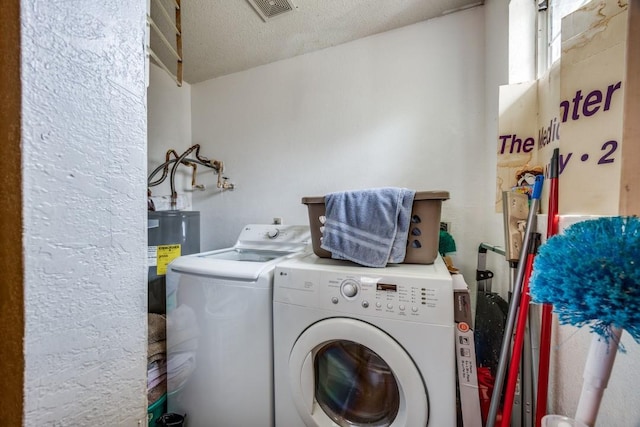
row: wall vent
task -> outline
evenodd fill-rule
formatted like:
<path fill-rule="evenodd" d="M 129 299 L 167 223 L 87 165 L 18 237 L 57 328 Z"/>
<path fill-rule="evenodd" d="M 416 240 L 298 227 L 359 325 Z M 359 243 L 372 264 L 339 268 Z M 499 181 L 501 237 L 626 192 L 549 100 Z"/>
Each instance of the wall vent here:
<path fill-rule="evenodd" d="M 293 4 L 292 0 L 247 0 L 259 15 L 265 22 L 271 19 L 293 11 L 298 8 Z"/>

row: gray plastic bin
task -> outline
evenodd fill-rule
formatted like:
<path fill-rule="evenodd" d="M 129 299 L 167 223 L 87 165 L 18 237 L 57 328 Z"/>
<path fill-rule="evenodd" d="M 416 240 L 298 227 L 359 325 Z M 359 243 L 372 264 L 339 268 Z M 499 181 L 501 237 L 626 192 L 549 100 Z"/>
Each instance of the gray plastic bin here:
<path fill-rule="evenodd" d="M 410 264 L 432 264 L 438 256 L 441 209 L 442 201 L 449 199 L 449 193 L 445 191 L 417 191 L 414 198 L 411 216 L 406 255 L 403 263 Z M 322 226 L 321 217 L 325 217 L 325 201 L 323 196 L 319 197 L 302 197 L 302 203 L 307 205 L 308 209 L 313 251 L 319 258 L 331 258 L 331 253 L 321 248 Z"/>

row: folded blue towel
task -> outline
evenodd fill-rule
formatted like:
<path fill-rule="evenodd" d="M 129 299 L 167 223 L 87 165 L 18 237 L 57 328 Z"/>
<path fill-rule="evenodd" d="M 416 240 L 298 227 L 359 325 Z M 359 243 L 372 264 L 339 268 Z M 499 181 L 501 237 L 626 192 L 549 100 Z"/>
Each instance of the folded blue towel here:
<path fill-rule="evenodd" d="M 332 253 L 332 258 L 349 260 L 368 267 L 383 267 L 388 263 L 400 263 L 404 261 L 411 213 L 415 191 L 410 189 L 386 187 L 382 188 L 331 193 L 325 196 L 326 219 L 321 247 Z"/>

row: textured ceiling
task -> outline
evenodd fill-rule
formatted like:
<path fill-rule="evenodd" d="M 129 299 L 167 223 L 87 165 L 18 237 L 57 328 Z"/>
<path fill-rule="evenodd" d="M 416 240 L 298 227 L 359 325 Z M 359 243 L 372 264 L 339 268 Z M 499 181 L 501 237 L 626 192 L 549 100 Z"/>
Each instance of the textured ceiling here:
<path fill-rule="evenodd" d="M 481 3 L 479 0 L 291 0 L 296 10 L 282 14 L 264 22 L 247 0 L 182 0 L 181 5 L 184 80 L 191 84 L 329 47 L 378 33 L 409 25 Z"/>

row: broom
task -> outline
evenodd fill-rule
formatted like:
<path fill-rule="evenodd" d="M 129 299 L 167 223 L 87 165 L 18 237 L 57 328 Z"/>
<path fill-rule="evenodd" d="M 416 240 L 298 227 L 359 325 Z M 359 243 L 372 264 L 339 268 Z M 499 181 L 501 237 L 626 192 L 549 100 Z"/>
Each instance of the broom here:
<path fill-rule="evenodd" d="M 529 285 L 533 264 L 540 242 L 540 233 L 532 233 L 532 235 L 527 253 L 526 267 L 523 282 L 523 289 L 517 316 L 516 330 L 513 341 L 511 359 L 509 366 L 506 387 L 505 391 L 501 426 L 506 427 L 510 426 L 512 412 L 519 372 L 520 365 L 520 361 L 522 354 L 526 327 L 528 318 L 530 298 L 529 291 Z"/>
<path fill-rule="evenodd" d="M 636 217 L 605 217 L 578 223 L 567 228 L 563 234 L 553 236 L 541 247 L 535 260 L 530 285 L 530 292 L 534 302 L 552 304 L 561 324 L 569 324 L 579 327 L 588 325 L 594 333 L 587 358 L 583 375 L 584 380 L 575 418 L 589 426 L 594 426 L 604 391 L 607 386 L 619 344 L 622 330 L 626 330 L 636 342 L 640 343 L 640 220 Z"/>
<path fill-rule="evenodd" d="M 543 175 L 537 175 L 532 194 L 524 237 L 520 254 L 513 292 L 511 296 L 507 320 L 505 326 L 498 366 L 496 372 L 495 379 L 487 421 L 486 427 L 494 427 L 498 416 L 499 405 L 501 399 L 511 346 L 512 335 L 516 320 L 517 312 L 519 307 L 526 267 L 526 261 L 528 257 L 527 249 L 536 223 L 536 217 L 540 201 L 540 196 L 544 179 Z"/>

